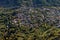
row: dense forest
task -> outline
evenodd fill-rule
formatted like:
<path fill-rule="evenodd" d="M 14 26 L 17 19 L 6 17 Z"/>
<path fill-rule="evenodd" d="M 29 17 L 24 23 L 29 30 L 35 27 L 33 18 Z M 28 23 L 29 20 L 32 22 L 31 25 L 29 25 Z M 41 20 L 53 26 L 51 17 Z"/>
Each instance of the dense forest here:
<path fill-rule="evenodd" d="M 33 0 L 33 3 L 40 6 L 40 5 L 47 6 L 60 6 L 60 0 Z"/>
<path fill-rule="evenodd" d="M 40 6 L 60 6 L 60 0 L 0 0 L 0 7 L 10 7 L 10 8 L 13 8 L 14 7 L 16 8 L 16 7 L 20 7 L 23 2 L 26 3 L 27 6 L 29 4 L 30 5 L 31 4 L 33 7 L 40 7 Z M 30 3 L 30 2 L 32 2 Z M 26 1 L 27 1 L 27 2 Z M 32 4 L 31 3 L 32 3 Z"/>
<path fill-rule="evenodd" d="M 32 7 L 32 6 L 37 4 L 37 5 L 41 3 L 46 4 L 50 3 L 48 4 L 55 4 L 53 3 L 59 4 L 60 2 L 59 0 L 54 0 L 56 1 L 52 0 L 48 1 L 49 0 L 39 0 L 39 2 L 35 0 L 29 1 L 31 0 L 27 0 L 21 1 L 23 0 L 19 0 L 15 2 L 18 2 L 19 6 L 19 8 L 15 8 L 14 5 L 13 6 L 14 8 L 6 7 L 2 7 L 4 6 L 0 7 L 0 40 L 60 40 L 60 7 L 52 6 L 45 6 L 45 5 L 41 7 Z M 52 3 L 49 1 L 54 1 Z M 0 1 L 1 2 L 5 1 L 3 0 L 4 1 Z M 13 4 L 10 5 L 11 7 L 12 5 Z M 15 0 L 12 1 L 14 2 Z"/>
<path fill-rule="evenodd" d="M 17 9 L 16 10 L 12 10 L 12 9 L 4 9 L 4 8 L 0 8 L 1 11 L 0 11 L 0 38 L 1 40 L 60 40 L 60 28 L 58 27 L 59 26 L 59 23 L 56 22 L 57 20 L 55 20 L 57 18 L 50 20 L 50 17 L 52 17 L 51 15 L 49 18 L 47 18 L 48 16 L 52 14 L 46 15 L 47 12 L 51 10 L 45 10 L 45 11 L 42 11 L 41 9 L 37 8 L 36 9 L 32 9 L 32 11 L 31 11 L 31 8 L 29 10 L 26 10 L 26 11 L 24 9 L 23 10 Z M 56 26 L 57 23 L 58 25 Z M 55 20 L 54 22 L 53 20 Z M 49 19 L 49 20 L 46 19 Z M 35 14 L 37 14 L 35 15 Z M 26 18 L 27 17 L 27 19 Z M 54 7 L 53 8 L 54 8 Z M 23 10 L 24 10 L 24 11 Z M 24 11 L 25 11 L 25 12 Z M 23 12 L 24 12 L 24 13 Z M 45 13 L 45 14 L 44 14 Z M 45 15 L 46 15 L 46 16 Z M 45 17 L 44 16 L 45 16 Z M 54 17 L 54 16 L 53 17 Z M 49 20 L 50 20 L 50 21 Z M 59 22 L 59 21 L 58 21 Z"/>

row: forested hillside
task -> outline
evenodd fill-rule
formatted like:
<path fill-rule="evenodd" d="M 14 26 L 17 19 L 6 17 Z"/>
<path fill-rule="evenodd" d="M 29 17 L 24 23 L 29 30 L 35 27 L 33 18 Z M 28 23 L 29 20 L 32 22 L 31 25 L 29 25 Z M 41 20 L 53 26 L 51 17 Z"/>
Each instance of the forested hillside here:
<path fill-rule="evenodd" d="M 33 0 L 34 4 L 40 6 L 40 5 L 43 6 L 60 6 L 60 0 Z"/>
<path fill-rule="evenodd" d="M 26 5 L 32 5 L 33 7 L 40 7 L 40 6 L 60 6 L 60 0 L 0 0 L 0 7 L 10 7 L 10 8 L 17 7 L 21 6 L 22 3 L 26 3 Z M 30 3 L 30 2 L 32 2 Z M 26 2 L 27 1 L 27 2 Z M 31 4 L 32 3 L 32 4 Z M 24 4 L 23 4 L 24 5 Z"/>
<path fill-rule="evenodd" d="M 10 1 L 11 0 L 7 0 L 10 5 L 8 4 L 9 5 L 6 4 L 7 2 L 4 0 L 3 1 L 1 0 L 0 2 L 0 36 L 0 40 L 60 40 L 60 7 L 58 6 L 53 6 L 51 5 L 60 4 L 60 0 L 54 0 L 56 1 L 52 0 L 48 1 L 49 0 L 25 0 L 21 1 L 23 0 L 17 0 L 19 1 L 15 0 L 17 1 L 13 0 L 13 3 L 12 0 L 11 1 L 12 3 L 11 5 Z M 18 2 L 19 6 L 18 8 L 16 4 L 16 8 L 14 5 L 15 5 L 14 1 L 17 2 Z M 1 2 L 4 2 L 5 1 L 5 3 L 4 3 L 3 7 L 2 5 L 1 7 L 2 3 Z M 51 6 L 46 6 L 45 4 L 49 4 Z M 39 5 L 41 4 L 45 5 L 44 6 Z M 36 7 L 34 6 L 39 6 L 38 5 L 41 7 Z M 10 6 L 8 8 L 8 5 Z M 4 4 L 5 6 L 4 8 Z"/>

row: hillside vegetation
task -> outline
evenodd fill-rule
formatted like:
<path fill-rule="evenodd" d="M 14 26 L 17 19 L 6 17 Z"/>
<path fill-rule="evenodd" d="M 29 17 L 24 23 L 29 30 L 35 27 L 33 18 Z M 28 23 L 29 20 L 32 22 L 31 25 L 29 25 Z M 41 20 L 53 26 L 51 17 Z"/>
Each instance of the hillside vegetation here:
<path fill-rule="evenodd" d="M 46 9 L 46 10 L 43 10 L 43 9 L 45 9 L 46 7 L 42 9 L 40 8 L 40 9 L 39 8 L 32 9 L 31 7 L 29 10 L 23 8 L 22 10 L 20 7 L 19 9 L 13 10 L 12 9 L 4 9 L 4 8 L 2 8 L 0 9 L 1 11 L 0 11 L 0 40 L 60 40 L 60 28 L 56 26 L 55 25 L 54 22 L 57 23 L 55 19 L 57 18 L 54 19 L 52 19 L 55 20 L 55 21 L 50 20 L 50 17 L 53 15 L 49 14 L 49 13 L 52 13 L 53 12 L 55 13 L 55 11 L 51 11 L 53 9 L 53 10 L 57 10 L 57 9 L 60 10 L 58 7 L 55 7 L 55 8 L 54 7 L 53 8 L 51 8 L 50 7 L 48 8 L 49 10 Z M 47 21 L 47 19 L 49 18 L 50 21 Z M 47 16 L 46 13 L 49 12 Z M 48 17 L 48 15 L 51 15 L 50 17 Z M 58 12 L 56 12 L 57 14 Z M 26 19 L 26 17 L 28 18 Z M 21 9 L 21 10 L 20 10 Z M 50 9 L 51 9 L 51 10 Z M 43 11 L 42 10 L 43 10 Z M 50 11 L 51 11 L 51 12 Z M 54 17 L 54 16 L 53 16 Z M 48 17 L 48 18 L 47 18 Z M 25 18 L 25 19 L 24 18 Z M 46 18 L 46 19 L 45 19 Z M 58 20 L 59 20 L 59 19 Z M 51 23 L 52 22 L 52 23 Z"/>
<path fill-rule="evenodd" d="M 60 8 L 59 5 L 60 7 L 59 3 L 60 5 L 60 0 L 0 0 L 0 40 L 60 40 Z"/>

